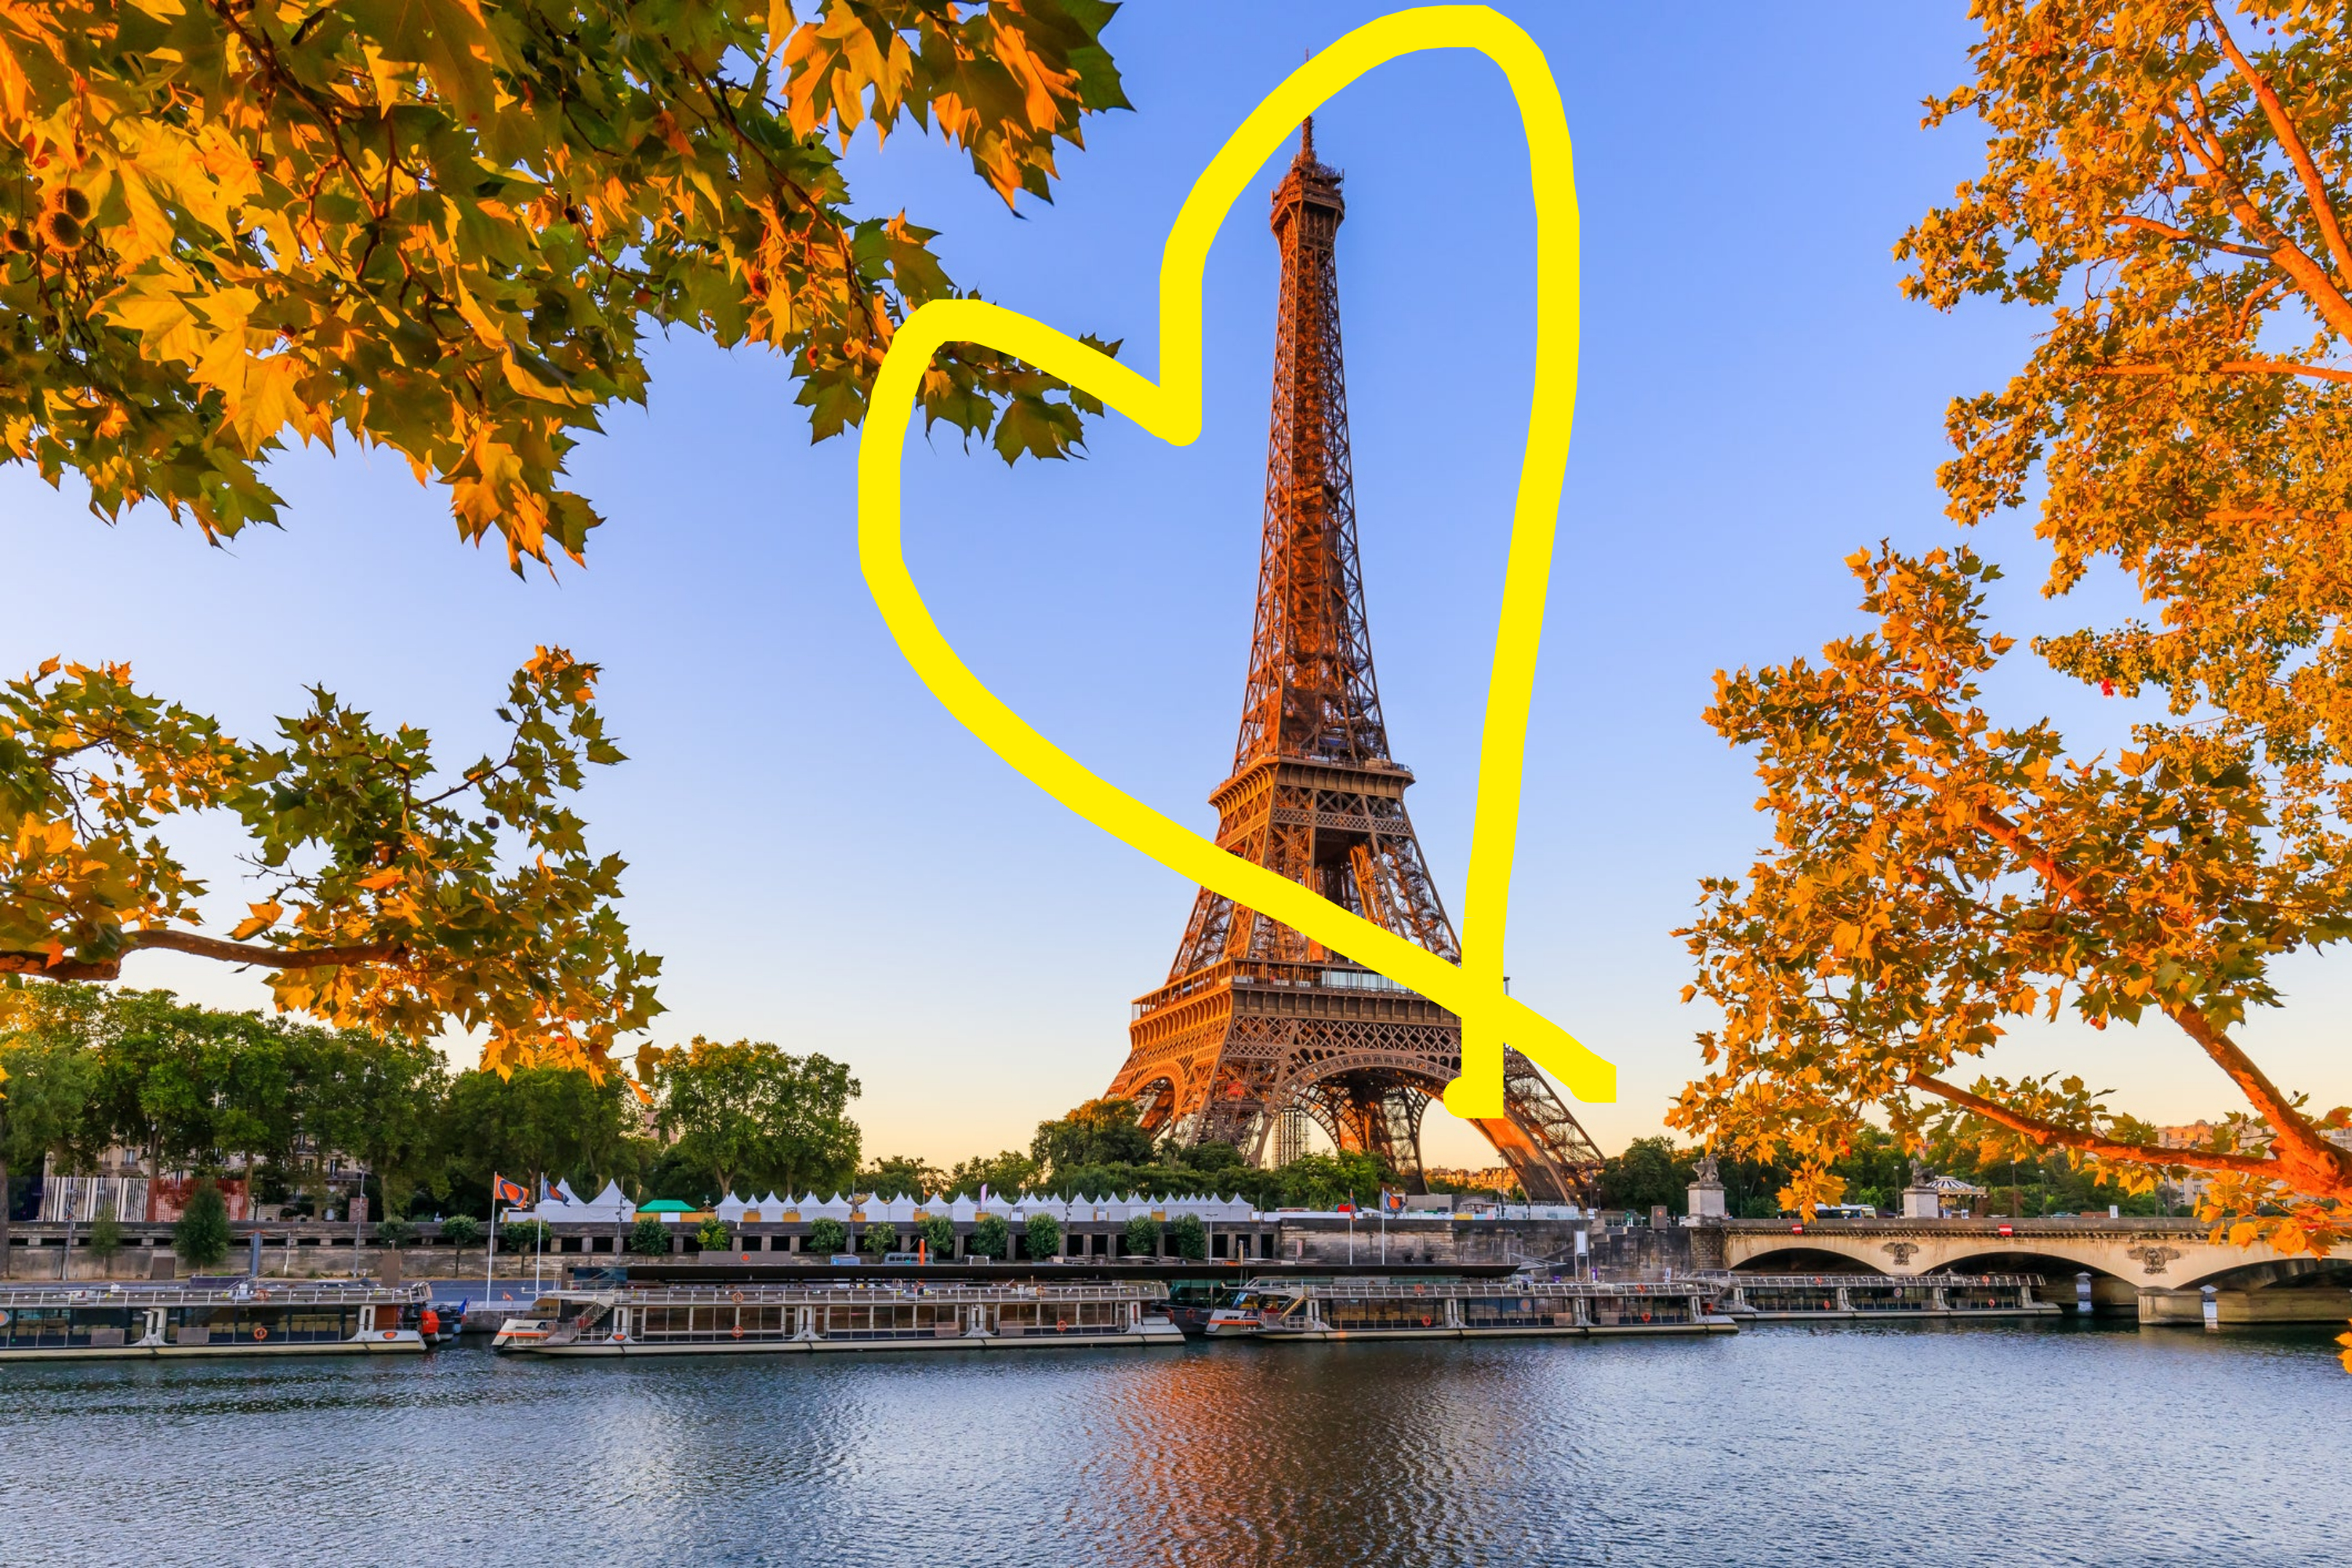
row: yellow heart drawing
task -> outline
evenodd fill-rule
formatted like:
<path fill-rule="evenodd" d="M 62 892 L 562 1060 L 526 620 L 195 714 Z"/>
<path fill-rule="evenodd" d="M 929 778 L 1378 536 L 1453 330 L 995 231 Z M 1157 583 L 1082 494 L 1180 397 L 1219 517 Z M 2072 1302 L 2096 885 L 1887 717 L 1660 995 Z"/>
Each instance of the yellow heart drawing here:
<path fill-rule="evenodd" d="M 1502 1117 L 1506 1038 L 1586 1102 L 1615 1099 L 1615 1068 L 1504 990 L 1504 944 L 1528 710 L 1573 413 L 1578 342 L 1578 216 L 1570 141 L 1558 89 L 1539 47 L 1517 26 L 1485 5 L 1423 7 L 1383 17 L 1344 36 L 1283 81 L 1233 134 L 1189 193 L 1163 250 L 1160 291 L 1163 361 L 1160 383 L 1031 318 L 978 300 L 937 301 L 919 308 L 900 326 L 877 375 L 858 454 L 859 546 L 867 585 L 904 656 L 944 707 L 1006 762 L 1071 810 L 1179 873 L 1305 933 L 1451 1009 L 1463 1020 L 1462 1069 L 1444 1098 L 1460 1118 Z M 1500 66 L 1515 96 L 1528 139 L 1537 220 L 1538 295 L 1534 386 L 1486 710 L 1458 967 L 1276 873 L 1234 855 L 1102 780 L 1043 737 L 968 670 L 929 616 L 903 558 L 899 471 L 919 383 L 936 349 L 951 341 L 981 343 L 1006 352 L 1081 388 L 1172 445 L 1190 445 L 1202 426 L 1202 275 L 1213 237 L 1235 200 L 1302 120 L 1369 69 L 1407 54 L 1439 48 L 1475 49 Z"/>

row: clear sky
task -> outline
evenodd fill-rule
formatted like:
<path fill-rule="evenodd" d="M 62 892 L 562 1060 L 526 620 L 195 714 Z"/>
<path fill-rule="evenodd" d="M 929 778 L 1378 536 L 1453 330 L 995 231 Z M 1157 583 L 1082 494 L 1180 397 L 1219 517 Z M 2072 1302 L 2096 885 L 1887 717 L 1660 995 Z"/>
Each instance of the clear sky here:
<path fill-rule="evenodd" d="M 1101 1090 L 1124 1058 L 1129 1000 L 1164 977 L 1193 890 L 1034 791 L 944 715 L 890 646 L 855 568 L 850 442 L 813 447 L 778 362 L 681 336 L 655 351 L 651 408 L 618 410 L 572 468 L 607 515 L 585 568 L 520 580 L 457 537 L 445 501 L 387 458 L 296 452 L 273 468 L 290 521 L 215 550 L 150 511 L 110 530 L 24 469 L 0 469 L 6 570 L 37 590 L 7 595 L 0 664 L 130 658 L 143 682 L 256 734 L 315 680 L 385 720 L 425 724 L 457 764 L 481 751 L 506 675 L 541 642 L 603 661 L 608 723 L 632 759 L 589 791 L 592 843 L 627 857 L 625 918 L 666 963 L 657 1038 L 751 1036 L 845 1058 L 861 1076 L 868 1152 L 952 1159 L 1025 1142 L 1035 1122 Z M 1621 1100 L 1577 1110 L 1605 1148 L 1649 1132 L 1696 1061 L 1679 924 L 1704 874 L 1744 868 L 1763 831 L 1746 764 L 1700 722 L 1716 668 L 1807 653 L 1857 625 L 1843 555 L 1882 536 L 1917 545 L 1951 536 L 1933 480 L 1948 398 L 2000 379 L 2035 322 L 1990 307 L 1947 318 L 1899 299 L 1893 241 L 1979 161 L 1969 128 L 1920 131 L 1918 100 L 1961 79 L 1969 32 L 1960 6 L 1664 7 L 1508 5 L 1546 47 L 1566 98 L 1585 225 L 1581 393 L 1528 760 L 1509 948 L 1514 989 L 1621 1066 Z M 1318 117 L 1318 152 L 1348 174 L 1339 260 L 1369 615 L 1393 747 L 1422 781 L 1408 801 L 1449 905 L 1459 909 L 1483 688 L 1531 363 L 1532 228 L 1527 163 L 1499 75 L 1476 57 L 1445 54 L 1385 66 Z M 1208 425 L 1193 447 L 1169 449 L 1113 416 L 1094 426 L 1085 461 L 1014 469 L 943 439 L 908 463 L 908 556 L 942 627 L 999 692 L 1110 780 L 1206 831 L 1237 722 L 1257 548 L 1276 260 L 1259 195 L 1235 209 L 1208 268 Z M 1132 363 L 1154 365 L 1157 254 L 1190 181 L 1246 110 L 1300 58 L 1378 7 L 1133 3 L 1108 32 L 1137 111 L 1097 120 L 1052 205 L 1010 216 L 949 150 L 908 137 L 851 161 L 858 205 L 938 227 L 958 281 L 1066 329 L 1124 339 Z M 2066 1026 L 1999 1052 L 2001 1068 L 2076 1068 L 2142 1115 L 2183 1120 L 2230 1102 L 2163 1025 L 2097 1037 Z M 2348 989 L 2315 963 L 2288 970 L 2293 1007 L 2246 1032 L 2282 1078 L 2329 1105 L 2351 1097 L 2339 1038 Z M 2001 611 L 2021 630 L 2077 625 L 2085 609 L 2033 598 L 2043 558 L 2022 515 L 1975 541 L 2013 569 Z M 2006 713 L 2059 718 L 2105 744 L 2128 715 L 2021 668 L 1994 685 Z M 257 1005 L 259 984 L 200 961 L 151 954 L 126 978 L 220 1005 Z M 1432 1110 L 1433 1162 L 1490 1163 L 1476 1135 Z M 196 836 L 224 913 L 243 902 L 226 834 Z"/>

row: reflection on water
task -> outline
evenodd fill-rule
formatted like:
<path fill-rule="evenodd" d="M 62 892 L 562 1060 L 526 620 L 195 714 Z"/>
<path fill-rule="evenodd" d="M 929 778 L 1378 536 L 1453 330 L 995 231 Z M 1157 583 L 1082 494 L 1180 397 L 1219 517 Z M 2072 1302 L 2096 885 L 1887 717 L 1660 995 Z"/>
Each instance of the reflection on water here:
<path fill-rule="evenodd" d="M 2352 1380 L 2336 1368 L 2326 1331 L 2228 1334 L 2042 1325 L 1960 1329 L 1780 1326 L 1701 1342 L 1194 1346 L 1180 1350 L 541 1363 L 459 1350 L 420 1361 L 44 1364 L 0 1368 L 0 1563 L 688 1563 L 1040 1564 L 1870 1563 L 2298 1563 L 2337 1561 L 2352 1533 L 2352 1496 L 2341 1484 L 2277 1484 L 2352 1466 Z"/>

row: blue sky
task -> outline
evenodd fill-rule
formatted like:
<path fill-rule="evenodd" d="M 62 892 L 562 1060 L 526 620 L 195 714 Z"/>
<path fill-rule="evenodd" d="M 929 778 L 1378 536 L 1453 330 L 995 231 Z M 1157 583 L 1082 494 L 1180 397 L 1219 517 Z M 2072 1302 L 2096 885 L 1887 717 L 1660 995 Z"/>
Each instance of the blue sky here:
<path fill-rule="evenodd" d="M 939 710 L 890 646 L 855 568 L 851 443 L 812 446 L 778 362 L 681 336 L 655 350 L 651 408 L 617 410 L 572 468 L 608 517 L 584 569 L 521 580 L 456 537 L 444 498 L 387 458 L 296 452 L 273 468 L 290 521 L 217 551 L 151 512 L 108 529 L 22 468 L 0 470 L 8 562 L 31 584 L 0 622 L 0 666 L 127 658 L 144 682 L 256 733 L 316 680 L 381 717 L 430 727 L 452 763 L 478 753 L 507 673 L 541 642 L 603 661 L 608 722 L 632 760 L 592 786 L 593 842 L 629 858 L 625 916 L 666 964 L 659 1037 L 754 1036 L 846 1058 L 860 1073 L 868 1151 L 953 1158 L 1024 1142 L 1035 1122 L 1101 1090 L 1124 1057 L 1129 999 L 1163 977 L 1192 890 L 1034 792 Z M 1960 80 L 1969 33 L 1959 6 L 1601 7 L 1507 5 L 1547 49 L 1566 99 L 1585 224 L 1582 385 L 1528 759 L 1509 947 L 1514 989 L 1620 1065 L 1621 1100 L 1578 1110 L 1606 1148 L 1648 1132 L 1696 1060 L 1678 924 L 1703 874 L 1744 868 L 1763 830 L 1746 765 L 1700 722 L 1716 668 L 1807 653 L 1856 625 L 1843 556 L 1864 542 L 1949 538 L 1933 480 L 1947 400 L 2001 378 L 2035 323 L 1993 308 L 1944 317 L 1899 299 L 1892 242 L 1979 158 L 1968 128 L 1920 131 L 1918 100 Z M 1339 264 L 1369 616 L 1393 746 L 1422 780 L 1409 802 L 1448 903 L 1458 909 L 1483 689 L 1532 355 L 1529 174 L 1498 73 L 1452 53 L 1383 67 L 1318 117 L 1318 152 L 1348 173 Z M 944 630 L 1001 695 L 1115 783 L 1205 830 L 1238 719 L 1259 521 L 1276 260 L 1259 195 L 1235 209 L 1209 263 L 1207 429 L 1181 451 L 1108 418 L 1081 462 L 1013 469 L 948 440 L 915 447 L 907 476 L 908 559 Z M 1301 53 L 1378 12 L 1369 5 L 1134 5 L 1109 32 L 1138 110 L 1097 121 L 1052 205 L 1012 216 L 936 142 L 862 141 L 850 166 L 859 206 L 933 226 L 958 281 L 1064 328 L 1123 339 L 1131 363 L 1153 365 L 1158 248 L 1193 174 Z M 2077 1068 L 2145 1115 L 2183 1119 L 2224 1102 L 2175 1037 L 2060 1028 L 2000 1051 L 2002 1068 Z M 2284 1079 L 2347 1098 L 2335 1038 L 2309 1005 L 2249 1029 Z M 2001 610 L 2021 630 L 2074 625 L 2085 611 L 2032 597 L 2043 559 L 2022 516 L 1976 540 L 2013 569 Z M 1993 689 L 2017 718 L 2051 711 L 2104 742 L 2126 716 L 2021 668 Z M 198 961 L 152 954 L 128 978 L 224 1005 L 256 1005 L 258 984 Z M 1489 1163 L 1475 1135 L 1433 1111 L 1433 1161 Z M 226 911 L 240 903 L 226 837 L 197 834 Z M 2300 1003 L 2347 999 L 2314 963 L 2287 973 Z"/>

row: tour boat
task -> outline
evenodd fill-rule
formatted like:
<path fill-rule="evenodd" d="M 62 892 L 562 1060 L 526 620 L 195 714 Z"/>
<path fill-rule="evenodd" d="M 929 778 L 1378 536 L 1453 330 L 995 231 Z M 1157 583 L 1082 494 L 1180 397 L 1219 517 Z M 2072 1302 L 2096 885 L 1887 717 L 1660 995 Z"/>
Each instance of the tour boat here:
<path fill-rule="evenodd" d="M 1163 1311 L 1164 1286 L 1147 1281 L 1015 1286 L 972 1283 L 663 1285 L 558 1290 L 541 1296 L 528 1316 L 509 1317 L 492 1342 L 499 1351 L 567 1356 L 1181 1344 L 1183 1334 Z"/>
<path fill-rule="evenodd" d="M 1633 1283 L 1541 1280 L 1523 1277 L 1499 1279 L 1429 1280 L 1346 1278 L 1307 1280 L 1260 1278 L 1246 1285 L 1233 1305 L 1212 1313 L 1207 1336 L 1278 1340 L 1478 1338 L 1543 1335 L 1573 1337 L 1735 1332 L 1734 1320 L 1710 1310 L 1707 1288 L 1696 1282 Z"/>
<path fill-rule="evenodd" d="M 1885 1321 L 2057 1317 L 2063 1312 L 2059 1305 L 2035 1299 L 2041 1277 L 2031 1275 L 1950 1275 L 1889 1276 L 1867 1274 L 1780 1275 L 1727 1272 L 1708 1273 L 1705 1280 L 1719 1310 L 1757 1321 L 1840 1319 L 1874 1319 Z"/>
<path fill-rule="evenodd" d="M 239 1281 L 216 1283 L 0 1285 L 0 1361 L 156 1356 L 420 1352 L 427 1347 L 418 1326 L 430 1292 L 426 1285 L 389 1286 L 363 1280 Z"/>

